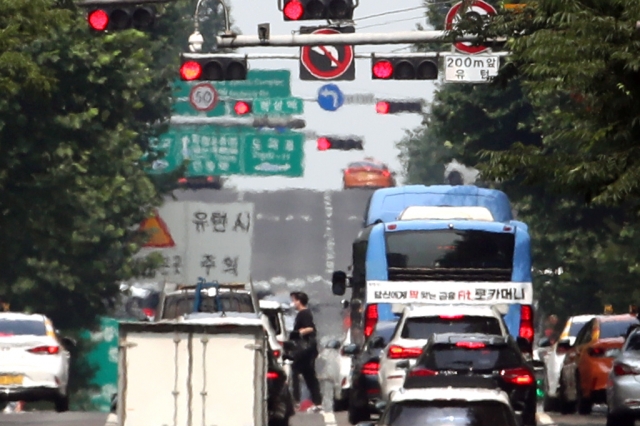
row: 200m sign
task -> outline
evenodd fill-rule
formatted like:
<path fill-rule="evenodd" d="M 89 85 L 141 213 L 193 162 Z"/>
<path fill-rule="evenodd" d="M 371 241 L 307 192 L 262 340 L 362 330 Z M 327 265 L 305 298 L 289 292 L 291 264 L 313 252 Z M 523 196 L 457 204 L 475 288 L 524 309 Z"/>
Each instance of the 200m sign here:
<path fill-rule="evenodd" d="M 451 82 L 478 83 L 489 82 L 491 78 L 497 76 L 500 64 L 500 58 L 497 56 L 480 56 L 458 55 L 447 55 L 444 57 L 445 65 L 445 82 Z"/>
<path fill-rule="evenodd" d="M 195 109 L 199 111 L 209 111 L 215 108 L 218 103 L 219 99 L 218 93 L 212 85 L 208 83 L 202 83 L 192 87 L 189 98 L 190 103 L 193 107 Z"/>

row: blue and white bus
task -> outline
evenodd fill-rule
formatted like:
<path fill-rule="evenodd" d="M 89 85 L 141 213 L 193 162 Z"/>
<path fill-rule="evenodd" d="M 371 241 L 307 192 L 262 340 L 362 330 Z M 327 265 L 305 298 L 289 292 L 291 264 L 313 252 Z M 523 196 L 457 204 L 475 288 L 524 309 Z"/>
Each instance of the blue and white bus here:
<path fill-rule="evenodd" d="M 360 344 L 370 335 L 378 321 L 389 321 L 395 318 L 394 305 L 410 303 L 431 304 L 490 304 L 499 306 L 509 330 L 514 337 L 523 337 L 532 344 L 534 331 L 533 324 L 530 240 L 526 224 L 514 220 L 496 221 L 498 209 L 484 205 L 487 214 L 478 216 L 461 214 L 466 209 L 454 209 L 444 206 L 439 217 L 432 214 L 439 209 L 431 209 L 431 217 L 423 219 L 415 216 L 410 220 L 378 221 L 362 229 L 353 244 L 352 275 L 348 281 L 351 288 L 351 334 L 354 341 Z M 343 295 L 347 282 L 345 272 L 336 271 L 333 281 L 335 294 Z M 502 202 L 502 218 L 508 218 Z M 463 206 L 476 207 L 467 203 L 459 203 Z M 372 196 L 373 203 L 379 191 Z M 368 211 L 374 211 L 372 202 Z M 434 205 L 422 202 L 422 206 Z M 475 187 L 464 188 L 473 191 Z"/>

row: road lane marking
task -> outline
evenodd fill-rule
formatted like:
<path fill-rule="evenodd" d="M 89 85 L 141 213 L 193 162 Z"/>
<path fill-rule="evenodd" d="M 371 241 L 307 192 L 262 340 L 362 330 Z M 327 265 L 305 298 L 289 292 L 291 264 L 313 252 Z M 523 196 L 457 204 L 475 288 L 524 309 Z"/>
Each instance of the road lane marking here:
<path fill-rule="evenodd" d="M 333 215 L 333 209 L 331 196 L 331 192 L 324 192 L 324 202 L 326 221 L 326 227 L 324 236 L 326 239 L 326 274 L 332 274 L 334 270 L 335 266 L 335 241 L 333 233 L 331 220 Z"/>
<path fill-rule="evenodd" d="M 336 425 L 337 425 L 337 422 L 335 416 L 333 412 L 323 412 L 324 422 L 325 422 L 325 426 Z"/>
<path fill-rule="evenodd" d="M 542 412 L 543 413 L 537 413 L 536 415 L 539 423 L 543 425 L 550 425 L 554 424 L 554 420 L 546 413 Z"/>

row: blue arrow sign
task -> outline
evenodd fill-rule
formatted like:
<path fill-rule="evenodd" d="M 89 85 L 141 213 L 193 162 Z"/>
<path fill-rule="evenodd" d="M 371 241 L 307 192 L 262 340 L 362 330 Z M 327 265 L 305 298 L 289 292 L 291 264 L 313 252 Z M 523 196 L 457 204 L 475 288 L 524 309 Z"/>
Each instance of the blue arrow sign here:
<path fill-rule="evenodd" d="M 321 87 L 318 92 L 318 97 L 317 101 L 321 108 L 327 111 L 335 111 L 341 107 L 344 103 L 344 96 L 338 86 L 334 84 L 328 84 Z"/>

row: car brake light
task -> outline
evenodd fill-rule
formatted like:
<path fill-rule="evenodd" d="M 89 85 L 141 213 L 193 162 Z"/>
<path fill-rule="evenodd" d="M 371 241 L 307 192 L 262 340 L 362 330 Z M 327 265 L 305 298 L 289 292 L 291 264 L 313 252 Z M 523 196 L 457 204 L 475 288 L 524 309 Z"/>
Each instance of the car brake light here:
<path fill-rule="evenodd" d="M 145 316 L 150 317 L 154 317 L 155 315 L 155 309 L 149 308 L 143 308 L 142 311 L 143 312 Z"/>
<path fill-rule="evenodd" d="M 533 322 L 533 315 L 532 306 L 528 305 L 521 306 L 519 336 L 525 338 L 529 343 L 533 342 L 534 333 Z"/>
<path fill-rule="evenodd" d="M 401 359 L 414 358 L 418 358 L 422 351 L 422 348 L 406 348 L 395 345 L 391 345 L 388 350 L 388 357 L 391 359 Z"/>
<path fill-rule="evenodd" d="M 57 346 L 40 346 L 28 350 L 28 352 L 36 354 L 58 354 L 59 352 L 59 347 Z"/>
<path fill-rule="evenodd" d="M 378 308 L 377 304 L 369 304 L 366 309 L 365 318 L 364 336 L 367 338 L 371 336 L 374 330 L 378 320 Z"/>
<path fill-rule="evenodd" d="M 588 350 L 588 354 L 593 357 L 603 357 L 605 354 L 605 349 L 601 348 L 589 348 Z"/>
<path fill-rule="evenodd" d="M 502 370 L 500 373 L 503 379 L 510 383 L 518 385 L 529 385 L 535 382 L 535 378 L 527 369 L 523 368 L 515 368 L 513 369 Z"/>
<path fill-rule="evenodd" d="M 457 319 L 461 319 L 465 317 L 464 315 L 440 315 L 439 318 L 442 319 L 447 319 L 452 320 Z"/>
<path fill-rule="evenodd" d="M 273 351 L 273 355 L 275 358 L 279 358 L 281 354 L 281 351 L 279 350 L 275 350 Z"/>
<path fill-rule="evenodd" d="M 416 369 L 410 370 L 409 375 L 411 377 L 421 377 L 434 376 L 439 374 L 435 371 L 423 368 L 414 368 Z"/>
<path fill-rule="evenodd" d="M 361 370 L 362 374 L 367 375 L 377 375 L 379 370 L 379 363 L 377 362 L 368 362 L 363 365 L 363 366 Z"/>
<path fill-rule="evenodd" d="M 634 368 L 630 366 L 623 363 L 616 363 L 613 367 L 613 371 L 614 375 L 618 376 L 631 375 L 636 375 L 640 374 L 640 369 Z"/>
<path fill-rule="evenodd" d="M 267 371 L 266 378 L 269 380 L 274 380 L 279 378 L 279 374 L 278 373 L 273 371 L 269 371 L 268 373 Z"/>
<path fill-rule="evenodd" d="M 469 349 L 476 349 L 485 348 L 486 346 L 484 343 L 480 342 L 457 342 L 455 347 L 459 347 Z"/>
<path fill-rule="evenodd" d="M 383 176 L 387 178 L 391 176 L 390 172 L 387 170 L 383 170 L 382 173 Z"/>

